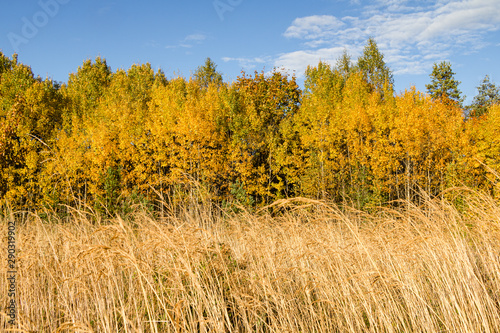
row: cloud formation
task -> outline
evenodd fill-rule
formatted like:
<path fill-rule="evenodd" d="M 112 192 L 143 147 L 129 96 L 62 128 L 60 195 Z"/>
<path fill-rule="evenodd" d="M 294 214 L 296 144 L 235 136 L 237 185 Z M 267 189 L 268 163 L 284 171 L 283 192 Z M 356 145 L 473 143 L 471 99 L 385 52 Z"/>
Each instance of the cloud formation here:
<path fill-rule="evenodd" d="M 331 48 L 324 48 L 313 50 L 302 50 L 279 55 L 274 61 L 275 67 L 284 69 L 290 72 L 295 72 L 296 76 L 301 77 L 304 73 L 308 65 L 317 65 L 319 61 L 335 64 L 337 60 L 342 54 L 346 48 L 340 47 L 333 47 Z"/>
<path fill-rule="evenodd" d="M 272 59 L 272 58 L 268 56 L 264 57 L 255 57 L 251 58 L 239 57 L 224 57 L 221 59 L 225 62 L 229 62 L 234 61 L 238 62 L 241 67 L 245 70 L 248 70 L 255 69 L 258 64 L 265 64 L 273 60 Z"/>
<path fill-rule="evenodd" d="M 171 45 L 167 45 L 164 47 L 168 49 L 185 48 L 191 48 L 195 45 L 201 44 L 204 41 L 208 38 L 208 36 L 204 34 L 200 33 L 194 33 L 196 34 L 192 34 L 188 35 L 181 41 L 177 44 Z"/>
<path fill-rule="evenodd" d="M 364 8 L 359 16 L 336 17 L 329 15 L 318 15 L 296 18 L 283 34 L 285 38 L 301 40 L 304 49 L 276 56 L 274 65 L 288 67 L 300 74 L 304 71 L 308 64 L 316 65 L 319 59 L 329 62 L 339 55 L 345 47 L 354 57 L 361 51 L 361 47 L 369 37 L 374 37 L 385 56 L 385 60 L 397 74 L 420 74 L 429 70 L 434 62 L 444 60 L 454 52 L 468 53 L 477 51 L 487 45 L 483 38 L 487 33 L 500 29 L 500 8 L 498 0 L 464 0 L 460 1 L 442 0 L 436 2 L 399 0 L 378 0 Z"/>
<path fill-rule="evenodd" d="M 330 36 L 345 23 L 333 16 L 327 15 L 315 15 L 295 19 L 290 27 L 288 27 L 284 34 L 285 37 L 290 38 L 316 39 L 323 38 Z"/>
<path fill-rule="evenodd" d="M 184 41 L 193 41 L 200 42 L 208 38 L 207 37 L 207 36 L 203 34 L 199 33 L 195 33 L 197 34 L 192 34 L 185 37 Z"/>

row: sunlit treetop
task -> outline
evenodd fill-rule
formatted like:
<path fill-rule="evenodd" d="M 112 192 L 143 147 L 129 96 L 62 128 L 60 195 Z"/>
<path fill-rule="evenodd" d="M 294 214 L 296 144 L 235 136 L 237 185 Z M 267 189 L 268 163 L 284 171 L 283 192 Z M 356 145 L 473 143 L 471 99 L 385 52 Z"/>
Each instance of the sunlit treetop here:
<path fill-rule="evenodd" d="M 457 81 L 454 76 L 455 74 L 451 67 L 451 63 L 444 61 L 434 64 L 432 73 L 430 75 L 431 83 L 426 85 L 427 90 L 430 95 L 433 99 L 447 98 L 448 99 L 456 102 L 462 105 L 464 98 L 460 95 L 462 94 L 458 87 L 461 82 Z"/>
<path fill-rule="evenodd" d="M 359 58 L 357 65 L 358 69 L 363 73 L 367 82 L 373 86 L 377 91 L 382 92 L 385 90 L 383 85 L 388 85 L 392 87 L 394 83 L 393 75 L 392 72 L 386 64 L 384 60 L 384 55 L 380 52 L 374 38 L 369 38 L 367 44 L 364 48 L 363 53 Z M 346 63 L 345 68 L 348 63 L 348 57 L 344 57 L 343 63 Z"/>
<path fill-rule="evenodd" d="M 223 82 L 221 73 L 217 72 L 217 65 L 209 58 L 207 58 L 204 65 L 199 67 L 194 74 L 194 79 L 199 82 L 200 86 L 207 88 L 211 84 L 219 85 Z"/>
<path fill-rule="evenodd" d="M 478 94 L 474 98 L 470 107 L 471 111 L 471 115 L 477 117 L 486 114 L 491 105 L 496 104 L 500 102 L 500 88 L 490 81 L 489 77 L 487 74 L 478 87 Z"/>

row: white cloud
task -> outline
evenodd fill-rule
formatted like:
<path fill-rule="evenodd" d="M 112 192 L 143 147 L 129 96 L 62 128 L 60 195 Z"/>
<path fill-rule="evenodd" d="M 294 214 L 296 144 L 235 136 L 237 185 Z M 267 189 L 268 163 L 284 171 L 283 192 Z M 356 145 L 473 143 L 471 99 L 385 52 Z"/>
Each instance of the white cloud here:
<path fill-rule="evenodd" d="M 158 41 L 154 40 L 149 40 L 144 43 L 144 46 L 154 48 L 159 48 L 161 45 Z"/>
<path fill-rule="evenodd" d="M 224 57 L 221 59 L 225 62 L 230 62 L 234 61 L 238 62 L 241 67 L 245 70 L 248 70 L 256 68 L 258 64 L 263 64 L 267 63 L 271 61 L 271 57 L 256 57 L 252 58 L 238 57 Z"/>
<path fill-rule="evenodd" d="M 418 37 L 421 41 L 435 38 L 439 38 L 446 33 L 455 36 L 466 35 L 471 32 L 497 30 L 500 23 L 500 7 L 498 2 L 472 0 L 474 1 L 466 1 L 459 3 L 450 3 L 440 8 L 433 13 L 431 22 L 426 28 L 422 30 Z"/>
<path fill-rule="evenodd" d="M 315 15 L 295 19 L 290 27 L 288 27 L 284 34 L 285 37 L 290 38 L 296 38 L 315 39 L 324 37 L 329 35 L 345 24 L 335 17 L 328 15 Z"/>
<path fill-rule="evenodd" d="M 387 62 L 396 74 L 420 74 L 428 72 L 432 67 L 433 63 L 448 59 L 453 54 L 463 54 L 474 53 L 488 45 L 485 38 L 487 34 L 500 29 L 500 0 L 373 0 L 369 6 L 365 6 L 357 16 L 338 17 L 331 15 L 316 15 L 296 18 L 282 35 L 289 39 L 296 39 L 301 43 L 300 48 L 292 52 L 259 58 L 224 58 L 224 61 L 238 61 L 244 69 L 253 68 L 263 63 L 285 68 L 288 72 L 295 71 L 298 77 L 302 76 L 308 65 L 316 65 L 320 60 L 334 64 L 345 48 L 356 59 L 361 53 L 367 39 L 372 36 L 376 41 Z M 349 0 L 351 4 L 357 4 L 359 0 Z"/>
<path fill-rule="evenodd" d="M 336 64 L 337 60 L 343 53 L 345 49 L 344 47 L 334 47 L 330 48 L 323 48 L 315 50 L 302 50 L 279 55 L 274 61 L 274 66 L 278 68 L 284 68 L 288 72 L 294 72 L 299 77 L 303 76 L 308 65 L 317 65 L 320 61 L 334 65 Z"/>
<path fill-rule="evenodd" d="M 181 41 L 177 44 L 173 45 L 168 45 L 164 47 L 168 49 L 185 48 L 191 48 L 196 44 L 200 44 L 209 37 L 205 34 L 197 33 L 196 34 L 192 34 L 188 35 Z"/>
<path fill-rule="evenodd" d="M 185 37 L 184 41 L 202 41 L 208 38 L 207 37 L 207 36 L 203 34 L 199 33 L 195 34 L 192 34 Z"/>
<path fill-rule="evenodd" d="M 386 61 L 396 73 L 419 74 L 428 70 L 435 61 L 445 60 L 452 52 L 468 53 L 477 51 L 488 44 L 482 40 L 486 33 L 500 29 L 500 3 L 496 0 L 441 0 L 436 2 L 420 1 L 417 6 L 405 0 L 376 0 L 373 5 L 365 7 L 359 17 L 348 16 L 339 18 L 327 15 L 296 18 L 284 33 L 285 37 L 303 40 L 305 49 L 277 56 L 274 65 L 285 64 L 297 70 L 305 69 L 308 64 L 316 64 L 320 55 L 325 56 L 324 51 L 344 47 L 352 54 L 359 50 L 360 43 L 364 44 L 368 37 L 374 37 L 385 56 Z"/>

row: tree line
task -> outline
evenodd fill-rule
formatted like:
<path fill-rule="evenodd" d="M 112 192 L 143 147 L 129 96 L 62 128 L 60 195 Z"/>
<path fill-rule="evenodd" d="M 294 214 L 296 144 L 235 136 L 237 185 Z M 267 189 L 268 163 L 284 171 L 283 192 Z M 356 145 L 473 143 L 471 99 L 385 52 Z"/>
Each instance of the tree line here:
<path fill-rule="evenodd" d="M 242 74 L 233 82 L 224 82 L 213 61 L 208 58 L 190 78 L 176 77 L 168 79 L 161 70 L 154 71 L 149 64 L 135 64 L 127 70 L 120 69 L 113 72 L 104 59 L 87 60 L 62 84 L 35 76 L 29 67 L 0 53 L 0 201 L 16 209 L 39 209 L 44 207 L 83 206 L 113 214 L 135 203 L 154 204 L 160 198 L 180 205 L 194 196 L 220 206 L 242 205 L 249 207 L 266 205 L 278 199 L 299 196 L 352 204 L 360 208 L 401 199 L 418 200 L 421 189 L 433 196 L 452 186 L 468 186 L 500 197 L 500 118 L 499 89 L 485 77 L 472 104 L 465 107 L 450 62 L 435 64 L 426 93 L 411 88 L 396 94 L 393 88 L 393 76 L 374 40 L 369 38 L 362 55 L 354 62 L 346 51 L 334 66 L 321 62 L 306 69 L 303 91 L 294 78 L 282 72 Z"/>

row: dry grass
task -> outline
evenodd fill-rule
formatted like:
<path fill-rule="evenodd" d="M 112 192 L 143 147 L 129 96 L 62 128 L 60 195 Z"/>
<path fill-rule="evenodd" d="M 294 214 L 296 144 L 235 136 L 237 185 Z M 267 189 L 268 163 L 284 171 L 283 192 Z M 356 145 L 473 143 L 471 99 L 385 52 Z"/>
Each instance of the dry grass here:
<path fill-rule="evenodd" d="M 486 196 L 467 195 L 466 203 L 459 211 L 447 202 L 428 200 L 422 208 L 409 205 L 397 210 L 383 209 L 370 214 L 349 210 L 339 210 L 335 206 L 304 199 L 277 202 L 272 208 L 287 207 L 286 212 L 275 218 L 265 211 L 217 217 L 199 210 L 197 214 L 185 213 L 156 220 L 140 210 L 124 220 L 120 218 L 100 222 L 97 217 L 75 210 L 70 224 L 51 216 L 48 222 L 31 215 L 18 229 L 18 305 L 17 330 L 32 332 L 328 332 L 500 332 L 500 205 Z M 7 305 L 5 253 L 2 249 L 0 273 L 0 305 Z M 0 316 L 0 330 L 8 327 L 4 314 Z M 1 234 L 6 235 L 7 223 L 1 223 Z M 6 238 L 2 237 L 0 248 L 6 249 Z"/>

